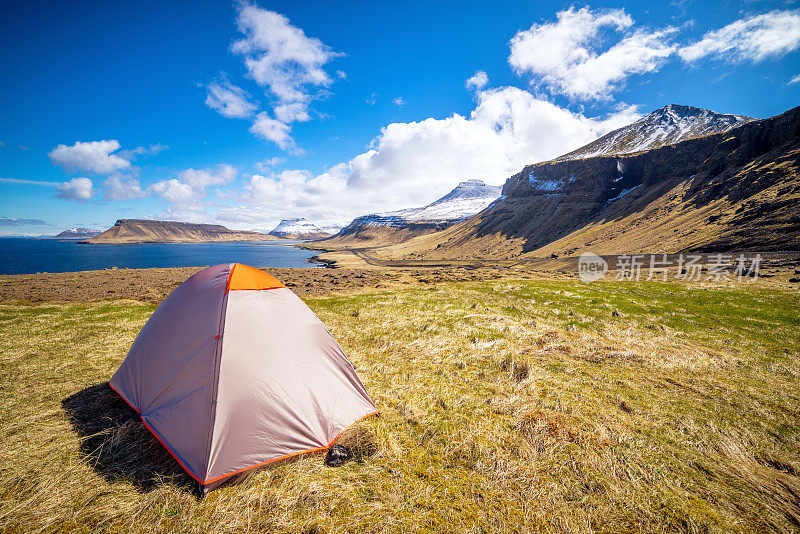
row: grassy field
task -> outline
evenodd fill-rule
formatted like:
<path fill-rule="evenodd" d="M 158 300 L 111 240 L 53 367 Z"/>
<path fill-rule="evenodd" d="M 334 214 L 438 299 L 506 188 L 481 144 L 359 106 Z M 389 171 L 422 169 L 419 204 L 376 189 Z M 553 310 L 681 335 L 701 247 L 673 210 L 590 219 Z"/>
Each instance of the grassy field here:
<path fill-rule="evenodd" d="M 346 350 L 382 414 L 361 423 L 346 439 L 358 444 L 359 459 L 339 468 L 326 468 L 319 454 L 263 471 L 200 499 L 187 488 L 187 477 L 105 384 L 155 306 L 128 301 L 97 304 L 0 305 L 0 532 L 110 531 L 221 532 L 266 531 L 295 532 L 486 532 L 797 531 L 800 527 L 800 302 L 797 291 L 753 286 L 693 287 L 670 283 L 598 283 L 588 286 L 570 280 L 451 282 L 306 300 Z"/>

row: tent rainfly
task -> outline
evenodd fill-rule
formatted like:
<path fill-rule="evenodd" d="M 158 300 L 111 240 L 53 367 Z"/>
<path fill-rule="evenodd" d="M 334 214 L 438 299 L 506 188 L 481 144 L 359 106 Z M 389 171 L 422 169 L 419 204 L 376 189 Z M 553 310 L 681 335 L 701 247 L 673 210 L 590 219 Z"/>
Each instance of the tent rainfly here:
<path fill-rule="evenodd" d="M 110 386 L 139 413 L 145 425 L 207 493 L 232 476 L 301 453 L 327 449 L 348 426 L 378 411 L 343 351 L 316 315 L 286 286 L 265 272 L 242 264 L 225 264 L 206 268 L 185 281 L 162 302 L 139 333 L 120 369 L 111 377 Z"/>

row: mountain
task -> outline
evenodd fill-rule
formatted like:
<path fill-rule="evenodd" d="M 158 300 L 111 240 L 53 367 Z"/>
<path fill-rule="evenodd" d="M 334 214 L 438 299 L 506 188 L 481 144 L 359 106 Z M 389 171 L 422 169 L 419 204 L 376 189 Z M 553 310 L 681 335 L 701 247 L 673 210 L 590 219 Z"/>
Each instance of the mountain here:
<path fill-rule="evenodd" d="M 720 114 L 710 110 L 689 106 L 670 104 L 651 113 L 629 125 L 613 131 L 596 140 L 574 151 L 559 157 L 555 161 L 561 161 L 606 155 L 635 153 L 677 143 L 692 138 L 725 132 L 755 119 L 750 117 L 727 114 Z"/>
<path fill-rule="evenodd" d="M 53 237 L 59 239 L 85 239 L 97 236 L 103 231 L 98 230 L 83 228 L 76 228 L 78 227 L 65 230 Z"/>
<path fill-rule="evenodd" d="M 461 182 L 446 195 L 423 207 L 411 208 L 390 212 L 362 216 L 355 219 L 330 240 L 326 240 L 325 244 L 340 244 L 372 242 L 369 244 L 402 242 L 415 236 L 440 230 L 471 217 L 485 208 L 500 196 L 501 187 L 488 185 L 480 180 L 473 179 Z"/>
<path fill-rule="evenodd" d="M 671 253 L 687 251 L 723 252 L 749 250 L 800 250 L 800 107 L 771 118 L 750 121 L 730 130 L 638 153 L 546 162 L 527 166 L 505 182 L 502 198 L 476 216 L 436 234 L 422 236 L 382 251 L 384 257 L 439 259 L 458 257 L 543 257 L 551 254 L 572 255 L 588 250 L 599 254 L 644 253 Z"/>
<path fill-rule="evenodd" d="M 287 239 L 318 239 L 332 236 L 332 232 L 330 232 L 318 227 L 304 218 L 292 218 L 288 219 L 283 219 L 276 228 L 269 232 L 269 235 Z"/>
<path fill-rule="evenodd" d="M 244 241 L 253 241 L 276 240 L 276 237 L 257 232 L 232 230 L 220 225 L 167 221 L 128 219 L 119 219 L 112 227 L 98 235 L 80 242 L 94 244 L 173 243 Z"/>

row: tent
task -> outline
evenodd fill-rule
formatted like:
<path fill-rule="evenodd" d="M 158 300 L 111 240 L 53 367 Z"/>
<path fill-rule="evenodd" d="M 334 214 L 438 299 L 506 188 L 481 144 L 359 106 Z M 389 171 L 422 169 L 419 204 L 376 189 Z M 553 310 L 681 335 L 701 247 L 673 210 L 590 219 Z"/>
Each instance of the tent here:
<path fill-rule="evenodd" d="M 347 427 L 377 410 L 342 349 L 315 314 L 284 284 L 261 270 L 241 264 L 225 264 L 203 269 L 184 282 L 163 301 L 142 329 L 121 366 L 110 380 L 110 385 L 140 416 L 145 425 L 197 482 L 204 492 L 215 488 L 232 476 L 301 453 L 327 449 Z"/>

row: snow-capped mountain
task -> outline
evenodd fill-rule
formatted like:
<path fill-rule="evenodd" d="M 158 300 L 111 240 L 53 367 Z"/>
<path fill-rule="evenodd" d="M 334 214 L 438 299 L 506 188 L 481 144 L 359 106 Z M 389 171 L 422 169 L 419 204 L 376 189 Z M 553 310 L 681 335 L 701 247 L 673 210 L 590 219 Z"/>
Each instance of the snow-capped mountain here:
<path fill-rule="evenodd" d="M 334 238 L 374 239 L 374 230 L 390 230 L 395 235 L 382 237 L 395 241 L 401 241 L 420 234 L 445 228 L 457 222 L 464 220 L 481 211 L 498 198 L 502 187 L 487 185 L 482 180 L 472 179 L 460 183 L 449 193 L 428 205 L 421 207 L 361 216 L 355 219 L 338 233 Z"/>
<path fill-rule="evenodd" d="M 728 114 L 720 114 L 710 110 L 689 106 L 670 104 L 651 113 L 631 124 L 611 132 L 593 142 L 565 155 L 558 157 L 556 161 L 580 159 L 604 155 L 635 153 L 677 143 L 692 138 L 721 133 L 756 119 L 744 116 Z"/>
<path fill-rule="evenodd" d="M 501 186 L 489 186 L 480 180 L 472 179 L 460 183 L 446 195 L 426 206 L 417 208 L 411 208 L 390 212 L 362 216 L 355 219 L 346 229 L 356 225 L 388 226 L 395 227 L 411 223 L 443 223 L 447 224 L 463 220 L 479 212 L 500 196 Z"/>
<path fill-rule="evenodd" d="M 330 232 L 318 227 L 314 224 L 304 218 L 291 218 L 284 219 L 268 234 L 278 237 L 292 239 L 316 239 L 331 236 Z"/>
<path fill-rule="evenodd" d="M 70 229 L 63 231 L 56 235 L 55 238 L 62 239 L 84 239 L 94 237 L 102 233 L 102 230 L 98 230 L 83 228 L 74 227 Z"/>

